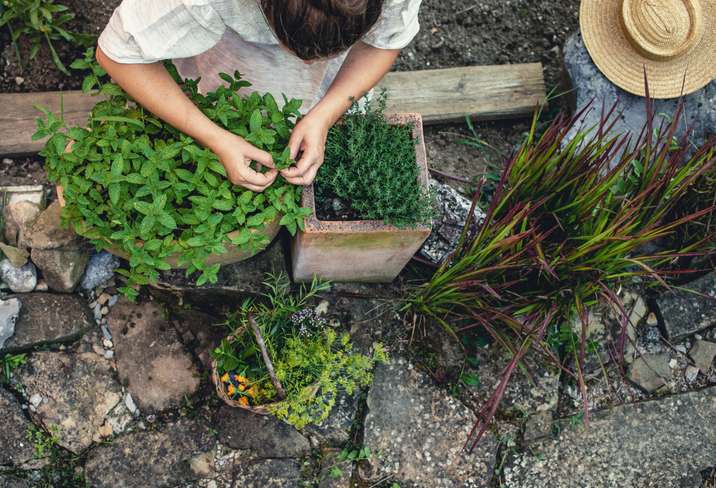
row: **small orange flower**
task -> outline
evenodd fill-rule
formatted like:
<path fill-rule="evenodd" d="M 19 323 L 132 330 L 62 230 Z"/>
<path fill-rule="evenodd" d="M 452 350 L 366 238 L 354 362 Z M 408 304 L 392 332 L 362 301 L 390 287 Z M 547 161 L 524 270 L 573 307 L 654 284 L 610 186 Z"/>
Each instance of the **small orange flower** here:
<path fill-rule="evenodd" d="M 256 388 L 252 387 L 247 390 L 247 393 L 250 397 L 255 398 L 255 389 Z"/>
<path fill-rule="evenodd" d="M 239 384 L 238 389 L 242 392 L 246 390 L 246 388 L 245 384 Z"/>
<path fill-rule="evenodd" d="M 230 381 L 230 377 L 228 373 L 226 373 L 221 377 L 221 381 L 224 383 L 229 383 Z"/>
<path fill-rule="evenodd" d="M 229 396 L 232 396 L 236 394 L 237 392 L 236 387 L 232 384 L 231 383 L 228 387 L 227 392 Z"/>
<path fill-rule="evenodd" d="M 248 398 L 247 398 L 243 396 L 240 398 L 239 399 L 239 404 L 243 406 L 248 406 L 249 404 Z"/>

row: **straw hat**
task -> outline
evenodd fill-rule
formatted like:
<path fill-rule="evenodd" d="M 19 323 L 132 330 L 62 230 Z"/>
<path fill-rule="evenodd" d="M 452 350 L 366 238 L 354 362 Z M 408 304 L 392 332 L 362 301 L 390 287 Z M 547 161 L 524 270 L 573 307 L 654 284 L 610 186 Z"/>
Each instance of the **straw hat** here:
<path fill-rule="evenodd" d="M 673 98 L 693 92 L 703 87 L 716 77 L 716 0 L 581 0 L 580 25 L 585 44 L 595 64 L 613 83 L 631 93 L 645 96 L 644 71 L 646 67 L 650 96 L 657 98 Z"/>

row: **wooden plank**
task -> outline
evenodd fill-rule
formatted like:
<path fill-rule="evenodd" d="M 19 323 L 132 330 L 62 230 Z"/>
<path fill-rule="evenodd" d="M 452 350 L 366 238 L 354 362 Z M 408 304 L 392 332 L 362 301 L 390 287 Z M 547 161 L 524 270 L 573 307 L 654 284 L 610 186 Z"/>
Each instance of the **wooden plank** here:
<path fill-rule="evenodd" d="M 468 115 L 484 120 L 502 119 L 529 115 L 546 98 L 542 64 L 528 64 L 493 66 L 479 66 L 407 72 L 393 72 L 388 74 L 379 86 L 388 92 L 388 112 L 421 112 L 425 123 L 461 121 Z M 64 104 L 64 116 L 69 125 L 81 125 L 86 121 L 88 112 L 99 99 L 83 95 L 80 91 L 11 94 L 0 94 L 0 155 L 13 155 L 34 153 L 42 149 L 44 142 L 30 140 L 36 128 L 36 119 L 40 114 L 33 106 L 42 105 L 59 114 L 61 98 Z"/>
<path fill-rule="evenodd" d="M 98 98 L 84 95 L 81 91 L 65 91 L 60 92 L 23 93 L 5 94 L 0 93 L 0 155 L 12 155 L 25 154 L 37 152 L 44 147 L 44 142 L 31 140 L 32 136 L 36 130 L 36 119 L 42 115 L 34 106 L 39 105 L 44 106 L 59 115 L 62 105 L 66 122 L 70 125 L 82 125 L 86 122 L 89 110 L 97 103 Z"/>
<path fill-rule="evenodd" d="M 467 115 L 483 120 L 490 120 L 526 116 L 532 114 L 536 106 L 545 101 L 546 95 L 542 65 L 538 63 L 526 64 L 487 66 L 481 66 L 389 73 L 380 85 L 387 90 L 387 110 L 391 112 L 417 112 L 422 114 L 424 123 L 434 123 L 463 121 Z"/>

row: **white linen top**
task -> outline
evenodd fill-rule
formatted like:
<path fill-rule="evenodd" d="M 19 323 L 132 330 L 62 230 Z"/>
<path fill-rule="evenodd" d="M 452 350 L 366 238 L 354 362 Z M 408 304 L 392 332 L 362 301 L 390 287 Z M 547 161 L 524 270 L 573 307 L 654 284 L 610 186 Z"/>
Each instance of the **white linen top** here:
<path fill-rule="evenodd" d="M 201 78 L 200 89 L 204 92 L 213 90 L 223 82 L 217 75 L 222 72 L 233 74 L 237 69 L 252 86 L 249 90 L 272 93 L 278 102 L 282 103 L 282 95 L 304 100 L 303 111 L 308 110 L 321 99 L 333 81 L 348 53 L 308 64 L 282 47 L 265 18 L 257 0 L 122 0 L 99 39 L 99 46 L 108 57 L 118 63 L 151 63 L 167 59 L 173 59 L 181 75 L 188 78 Z M 375 26 L 362 39 L 366 44 L 383 49 L 401 49 L 410 43 L 419 30 L 418 13 L 421 0 L 385 0 L 382 14 Z"/>

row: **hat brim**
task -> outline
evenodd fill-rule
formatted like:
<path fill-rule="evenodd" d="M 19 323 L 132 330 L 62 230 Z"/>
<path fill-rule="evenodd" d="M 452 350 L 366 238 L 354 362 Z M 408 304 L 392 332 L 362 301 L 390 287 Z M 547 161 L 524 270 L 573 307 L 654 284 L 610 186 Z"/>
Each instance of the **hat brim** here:
<path fill-rule="evenodd" d="M 639 96 L 646 96 L 644 74 L 646 70 L 650 96 L 658 99 L 674 98 L 691 93 L 704 87 L 716 77 L 716 0 L 702 0 L 703 18 L 705 25 L 703 38 L 695 46 L 682 56 L 668 61 L 656 61 L 643 56 L 635 49 L 627 38 L 622 28 L 621 9 L 622 2 L 618 0 L 582 0 L 580 8 L 580 26 L 585 45 L 594 63 L 610 81 L 626 91 Z"/>

